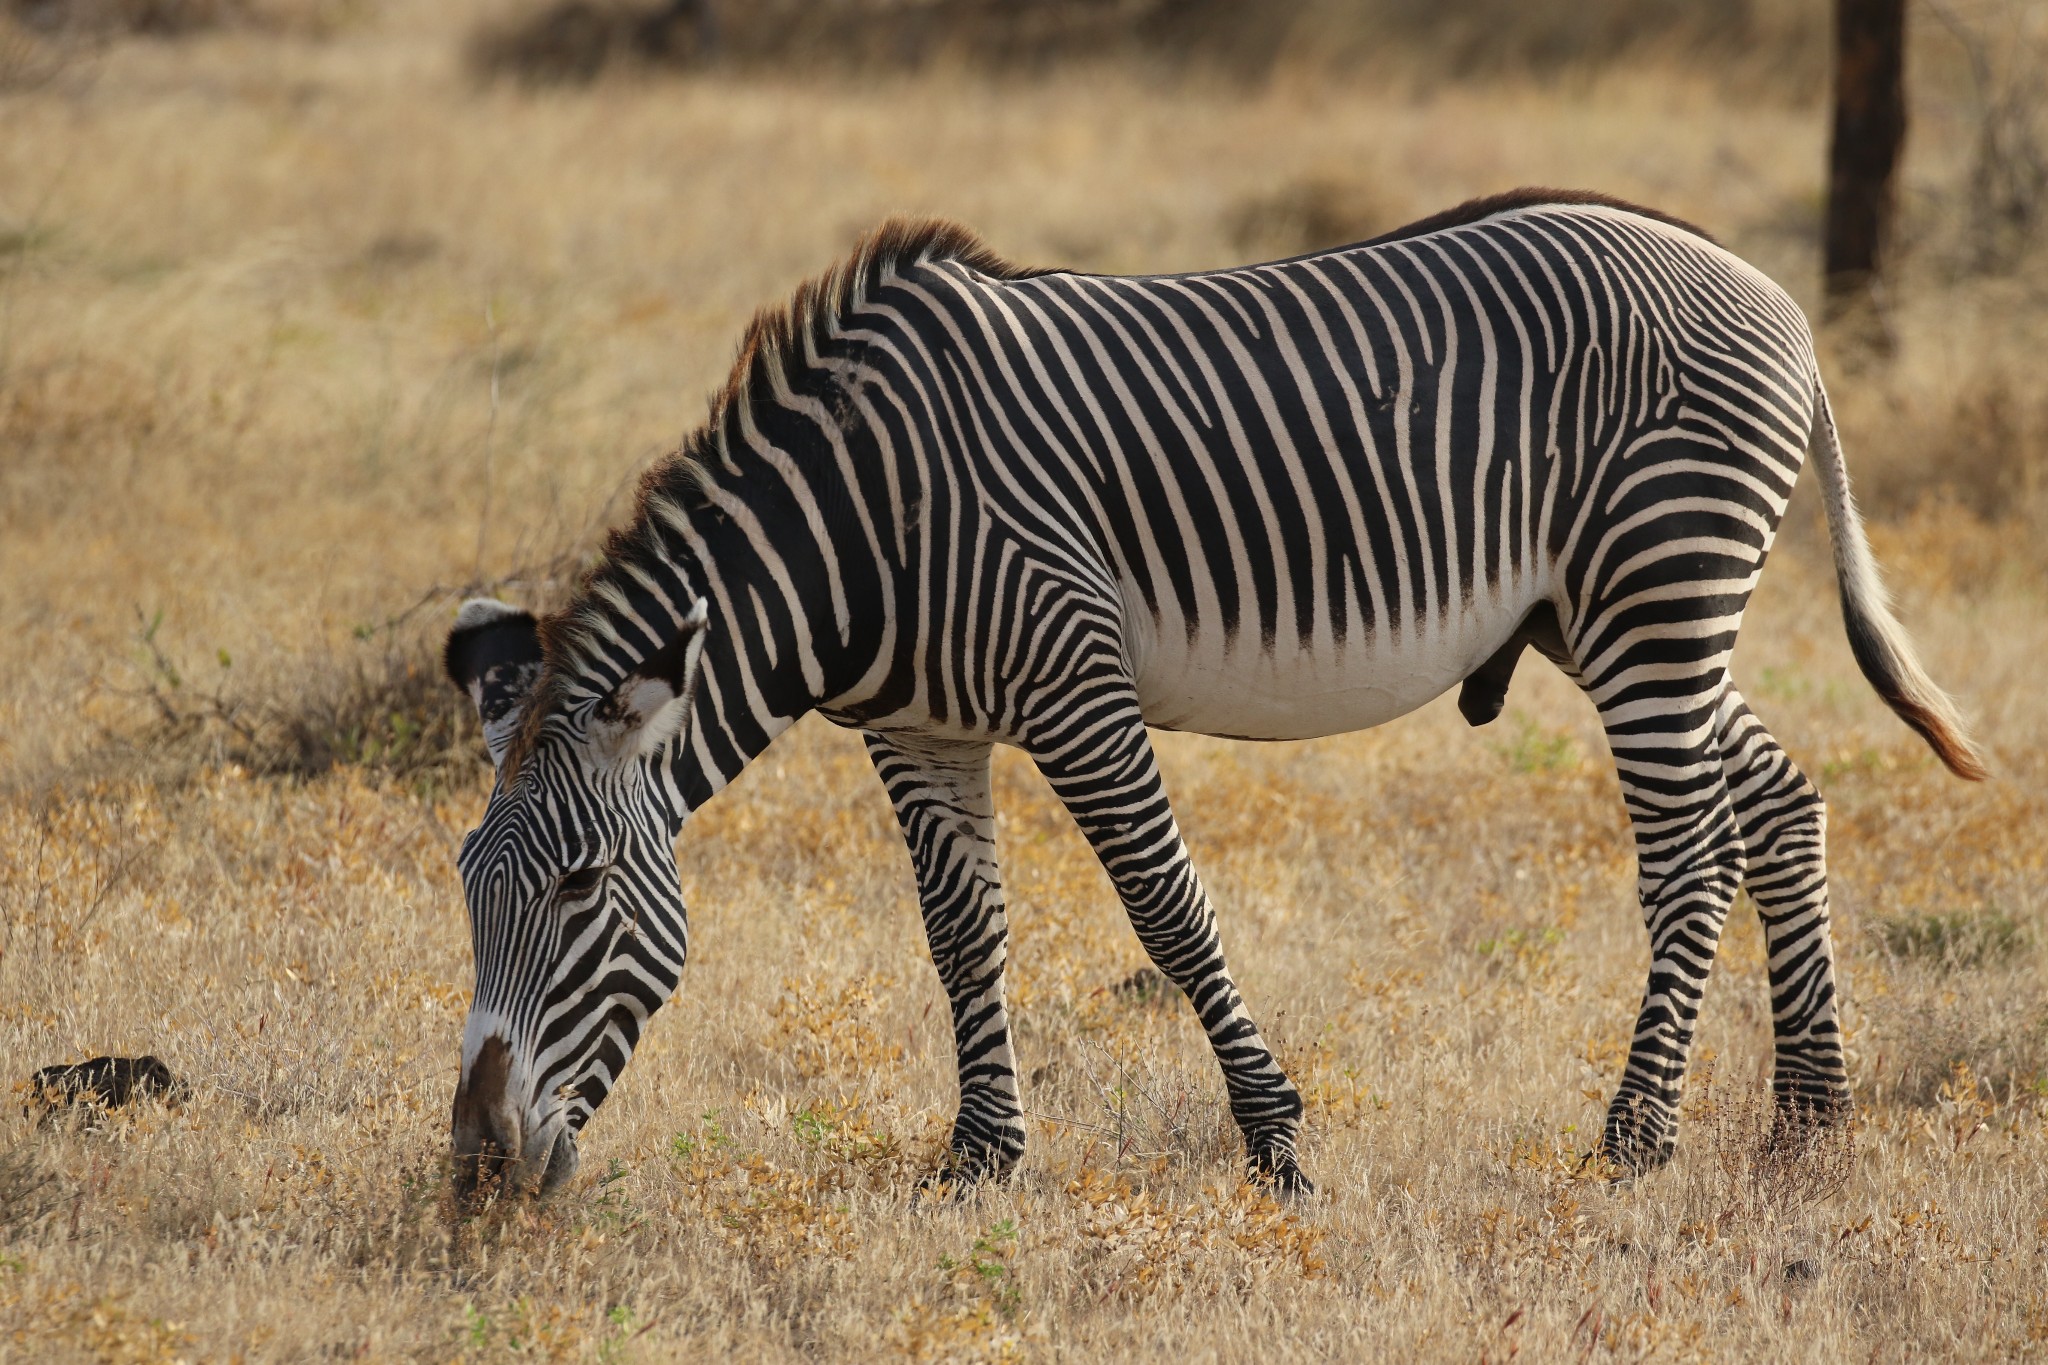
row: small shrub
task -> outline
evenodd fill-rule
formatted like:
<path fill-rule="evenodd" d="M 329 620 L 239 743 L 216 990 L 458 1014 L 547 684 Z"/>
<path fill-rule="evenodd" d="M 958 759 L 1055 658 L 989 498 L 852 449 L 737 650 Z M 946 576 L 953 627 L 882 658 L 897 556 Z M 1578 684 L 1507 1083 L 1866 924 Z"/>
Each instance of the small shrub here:
<path fill-rule="evenodd" d="M 197 665 L 161 638 L 162 613 L 146 616 L 138 610 L 130 682 L 99 680 L 98 689 L 138 705 L 146 718 L 107 732 L 104 745 L 85 760 L 84 767 L 141 769 L 156 778 L 175 781 L 208 767 L 232 762 L 256 775 L 311 778 L 340 766 L 355 766 L 428 788 L 457 779 L 484 759 L 472 705 L 444 677 L 436 655 L 438 632 L 410 622 L 359 630 L 352 645 L 305 655 L 295 662 L 252 670 L 222 649 Z"/>
<path fill-rule="evenodd" d="M 1855 1084 L 1860 1095 L 1867 1094 L 1873 1102 L 1920 1108 L 1936 1107 L 1958 1066 L 1964 1066 L 1995 1094 L 2007 1095 L 2031 1088 L 2048 1075 L 2048 1015 L 2022 984 L 2013 995 L 1993 999 L 1958 991 L 1946 984 L 1901 982 L 1892 992 L 1882 1029 L 1872 1029 L 1861 1046 L 1868 1060 Z"/>
<path fill-rule="evenodd" d="M 1946 970 L 1999 966 L 2011 961 L 2031 946 L 2024 926 L 2010 915 L 1994 908 L 1981 911 L 1894 916 L 1878 921 L 1874 931 L 1887 952 L 1899 960 L 1926 964 Z"/>
<path fill-rule="evenodd" d="M 1950 385 L 1908 391 L 1892 408 L 1860 417 L 1852 448 L 1859 500 L 1879 516 L 1895 519 L 1918 510 L 1939 514 L 1948 503 L 1991 525 L 2038 510 L 2048 489 L 2048 405 L 2031 379 L 1988 365 Z"/>
<path fill-rule="evenodd" d="M 1854 1128 L 1850 1125 L 1788 1125 L 1767 1085 L 1745 1085 L 1720 1079 L 1709 1064 L 1695 1082 L 1685 1107 L 1686 1120 L 1696 1125 L 1728 1180 L 1727 1190 L 1736 1203 L 1732 1212 L 1754 1219 L 1765 1213 L 1782 1214 L 1824 1202 L 1843 1192 L 1855 1170 Z"/>
<path fill-rule="evenodd" d="M 7 0 L 6 9 L 15 20 L 32 31 L 49 34 L 105 36 L 122 32 L 167 38 L 211 29 L 244 17 L 249 12 L 245 0 Z"/>
<path fill-rule="evenodd" d="M 1142 967 L 1135 970 L 1109 988 L 1111 996 L 1118 1001 L 1138 1007 L 1178 1006 L 1185 998 L 1179 987 L 1165 977 L 1156 968 Z"/>
<path fill-rule="evenodd" d="M 41 1145 L 27 1143 L 0 1151 L 0 1232 L 11 1235 L 61 1206 L 64 1192 L 59 1186 L 55 1174 L 45 1162 L 45 1150 Z"/>
<path fill-rule="evenodd" d="M 253 665 L 216 646 L 198 650 L 168 637 L 164 613 L 137 608 L 126 673 L 95 678 L 93 691 L 130 703 L 131 713 L 103 728 L 101 744 L 70 765 L 64 776 L 128 775 L 175 783 L 218 765 L 235 764 L 255 775 L 307 779 L 340 767 L 355 767 L 427 792 L 472 779 L 487 762 L 473 705 L 444 675 L 439 652 L 456 603 L 473 595 L 507 593 L 542 611 L 577 574 L 586 552 L 574 546 L 502 578 L 455 587 L 432 586 L 411 606 L 377 624 L 358 624 L 348 644 L 323 646 Z"/>
<path fill-rule="evenodd" d="M 608 67 L 631 64 L 684 68 L 707 64 L 719 51 L 719 27 L 711 8 L 701 0 L 654 4 L 601 3 L 596 0 L 560 0 L 519 19 L 491 24 L 472 37 L 468 57 L 471 69 L 484 78 L 506 77 L 534 85 L 582 84 L 593 80 Z"/>
<path fill-rule="evenodd" d="M 64 71 L 66 54 L 28 29 L 17 18 L 0 11 L 0 94 L 35 89 L 48 84 Z M 25 255 L 28 233 L 22 229 L 0 228 L 0 258 Z"/>

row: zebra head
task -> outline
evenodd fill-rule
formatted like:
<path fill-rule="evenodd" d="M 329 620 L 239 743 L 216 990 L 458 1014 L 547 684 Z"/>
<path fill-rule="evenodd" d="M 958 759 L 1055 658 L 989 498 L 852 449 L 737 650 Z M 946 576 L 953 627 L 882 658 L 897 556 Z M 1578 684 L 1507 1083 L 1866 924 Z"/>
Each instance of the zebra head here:
<path fill-rule="evenodd" d="M 702 601 L 682 620 L 673 638 L 634 667 L 606 695 L 529 718 L 543 670 L 537 623 L 531 614 L 494 600 L 466 602 L 447 641 L 446 669 L 476 705 L 498 778 L 482 821 L 463 843 L 458 861 L 471 922 L 475 976 L 451 1121 L 458 1189 L 473 1192 L 480 1177 L 501 1170 L 515 1189 L 535 1183 L 543 1194 L 563 1184 L 577 1169 L 576 1134 L 615 1084 L 651 1015 L 678 986 L 688 941 L 673 846 L 675 827 L 655 769 L 688 720 L 707 622 Z M 523 730 L 522 753 L 506 763 Z"/>

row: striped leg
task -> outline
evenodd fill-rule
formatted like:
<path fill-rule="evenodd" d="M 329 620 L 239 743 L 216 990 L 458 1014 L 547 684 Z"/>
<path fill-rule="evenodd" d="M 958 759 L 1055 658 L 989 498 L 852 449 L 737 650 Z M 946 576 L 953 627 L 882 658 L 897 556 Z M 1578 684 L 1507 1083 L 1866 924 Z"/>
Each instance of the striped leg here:
<path fill-rule="evenodd" d="M 1781 1125 L 1791 1128 L 1845 1122 L 1851 1111 L 1838 1015 L 1825 862 L 1825 808 L 1821 797 L 1731 685 L 1724 694 L 1719 717 L 1720 750 L 1748 858 L 1747 888 L 1758 909 L 1766 940 L 1775 1038 L 1774 1089 Z"/>
<path fill-rule="evenodd" d="M 1745 853 L 1730 800 L 1715 731 L 1720 676 L 1711 692 L 1663 702 L 1652 711 L 1622 702 L 1601 707 L 1635 838 L 1640 902 L 1650 937 L 1651 967 L 1624 1074 L 1608 1113 L 1602 1137 L 1602 1155 L 1633 1172 L 1661 1167 L 1674 1152 L 1677 1111 L 1701 1002 L 1723 928 L 1744 873 Z"/>
<path fill-rule="evenodd" d="M 1007 1176 L 1022 1155 L 1025 1136 L 1004 994 L 1008 923 L 996 857 L 990 777 L 990 743 L 950 742 L 868 732 L 868 750 L 892 802 L 912 858 L 930 950 L 950 1002 L 958 1064 L 959 1108 L 950 1143 L 952 1164 L 946 1178 L 973 1181 Z"/>
<path fill-rule="evenodd" d="M 1720 437 L 1672 436 L 1608 467 L 1615 486 L 1589 491 L 1560 579 L 1569 596 L 1559 602 L 1559 625 L 1582 686 L 1600 714 L 1633 830 L 1640 902 L 1650 940 L 1650 969 L 1628 1059 L 1603 1129 L 1601 1153 L 1626 1170 L 1642 1172 L 1665 1164 L 1674 1151 L 1678 1105 L 1702 999 L 1726 919 L 1746 872 L 1748 860 L 1719 743 L 1729 664 L 1744 613 L 1798 468 L 1809 415 L 1789 413 L 1777 428 L 1761 428 L 1742 442 L 1783 457 L 1763 485 L 1724 455 Z M 1598 509 L 1600 530 L 1585 519 Z"/>
<path fill-rule="evenodd" d="M 1071 696 L 1055 720 L 1032 735 L 1031 754 L 1107 870 L 1141 943 L 1160 972 L 1182 990 L 1193 1005 L 1221 1066 L 1234 1118 L 1245 1136 L 1251 1174 L 1289 1197 L 1313 1192 L 1296 1161 L 1296 1140 L 1304 1105 L 1255 1026 L 1227 969 L 1211 906 L 1179 834 L 1135 696 L 1122 684 L 1112 695 Z"/>

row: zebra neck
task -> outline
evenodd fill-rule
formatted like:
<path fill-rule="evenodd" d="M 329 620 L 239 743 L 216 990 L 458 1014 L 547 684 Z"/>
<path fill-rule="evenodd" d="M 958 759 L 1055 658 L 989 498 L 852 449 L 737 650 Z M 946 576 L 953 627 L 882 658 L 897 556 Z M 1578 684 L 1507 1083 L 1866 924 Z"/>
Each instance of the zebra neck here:
<path fill-rule="evenodd" d="M 846 606 L 848 584 L 840 556 L 814 520 L 787 506 L 780 489 L 757 482 L 738 493 L 711 486 L 687 514 L 668 513 L 675 572 L 687 601 L 706 600 L 710 623 L 689 724 L 659 760 L 675 824 L 716 795 L 789 726 L 870 670 L 881 641 L 872 619 L 854 623 Z M 874 574 L 871 564 L 860 576 L 862 588 Z"/>
<path fill-rule="evenodd" d="M 690 720 L 682 732 L 655 761 L 676 831 L 688 816 L 719 793 L 792 724 L 817 705 L 817 698 L 795 685 L 785 671 L 761 667 L 762 659 L 751 654 L 738 630 L 716 630 L 707 642 Z"/>

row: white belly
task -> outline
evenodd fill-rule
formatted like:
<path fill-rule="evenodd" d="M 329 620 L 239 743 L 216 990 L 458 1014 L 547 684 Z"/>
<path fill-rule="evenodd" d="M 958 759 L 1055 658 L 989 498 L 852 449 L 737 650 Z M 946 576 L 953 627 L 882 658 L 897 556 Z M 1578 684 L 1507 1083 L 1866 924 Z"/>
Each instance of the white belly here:
<path fill-rule="evenodd" d="M 1341 645 L 1331 638 L 1302 642 L 1291 628 L 1280 631 L 1269 650 L 1255 633 L 1242 632 L 1227 647 L 1219 629 L 1189 639 L 1183 622 L 1170 617 L 1155 622 L 1138 602 L 1126 614 L 1140 703 L 1148 725 L 1225 737 L 1270 740 L 1306 739 L 1374 727 L 1420 707 L 1462 681 L 1505 642 L 1542 595 L 1531 585 L 1499 597 L 1484 592 L 1446 619 L 1420 631 L 1353 632 Z"/>

